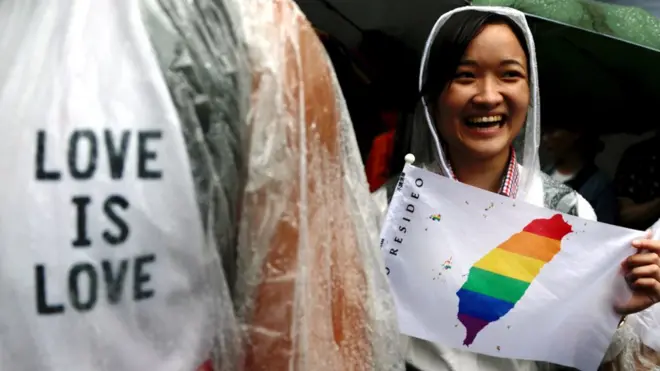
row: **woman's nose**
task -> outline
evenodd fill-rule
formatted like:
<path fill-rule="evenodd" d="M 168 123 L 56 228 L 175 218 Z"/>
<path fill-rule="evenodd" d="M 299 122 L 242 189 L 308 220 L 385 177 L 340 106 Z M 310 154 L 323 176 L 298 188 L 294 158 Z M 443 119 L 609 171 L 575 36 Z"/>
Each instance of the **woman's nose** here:
<path fill-rule="evenodd" d="M 499 90 L 497 84 L 493 82 L 488 80 L 484 80 L 478 87 L 478 91 L 473 98 L 473 103 L 484 106 L 489 107 L 497 106 L 503 102 L 503 96 Z"/>

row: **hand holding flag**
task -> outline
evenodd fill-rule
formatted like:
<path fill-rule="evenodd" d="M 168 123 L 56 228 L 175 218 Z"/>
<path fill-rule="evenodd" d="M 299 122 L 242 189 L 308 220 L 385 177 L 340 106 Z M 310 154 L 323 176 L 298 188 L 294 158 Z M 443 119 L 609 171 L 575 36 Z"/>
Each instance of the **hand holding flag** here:
<path fill-rule="evenodd" d="M 637 240 L 633 242 L 633 246 L 639 252 L 631 256 L 622 263 L 622 267 L 628 283 L 633 292 L 631 299 L 626 304 L 616 307 L 617 311 L 622 314 L 630 314 L 639 312 L 644 310 L 659 302 L 660 302 L 660 240 L 650 240 L 650 233 L 647 239 Z"/>

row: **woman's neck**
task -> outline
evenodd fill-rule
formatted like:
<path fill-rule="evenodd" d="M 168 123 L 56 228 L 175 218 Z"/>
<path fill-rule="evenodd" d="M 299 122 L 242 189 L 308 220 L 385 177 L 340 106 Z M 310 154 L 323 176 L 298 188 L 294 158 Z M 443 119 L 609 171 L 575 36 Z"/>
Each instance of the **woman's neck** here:
<path fill-rule="evenodd" d="M 508 151 L 489 159 L 474 159 L 467 156 L 457 155 L 453 157 L 450 153 L 452 167 L 456 178 L 461 182 L 475 187 L 493 192 L 498 193 L 501 187 L 502 179 L 506 172 L 509 164 L 510 153 Z"/>

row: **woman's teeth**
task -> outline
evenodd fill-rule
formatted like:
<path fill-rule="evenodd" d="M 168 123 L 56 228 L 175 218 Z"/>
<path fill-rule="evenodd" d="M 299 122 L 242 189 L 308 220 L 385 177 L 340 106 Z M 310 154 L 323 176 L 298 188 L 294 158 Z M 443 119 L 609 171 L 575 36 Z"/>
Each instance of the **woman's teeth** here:
<path fill-rule="evenodd" d="M 495 115 L 493 116 L 474 117 L 467 119 L 467 123 L 469 126 L 482 127 L 502 126 L 504 122 L 502 115 Z"/>

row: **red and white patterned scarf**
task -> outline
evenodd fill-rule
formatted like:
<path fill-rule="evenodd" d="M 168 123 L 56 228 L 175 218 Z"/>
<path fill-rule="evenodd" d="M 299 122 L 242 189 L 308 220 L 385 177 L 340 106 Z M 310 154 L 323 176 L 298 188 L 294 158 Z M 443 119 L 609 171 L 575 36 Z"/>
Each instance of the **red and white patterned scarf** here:
<path fill-rule="evenodd" d="M 507 170 L 501 182 L 500 188 L 498 192 L 500 194 L 511 198 L 515 198 L 517 194 L 518 189 L 519 177 L 519 169 L 517 165 L 516 155 L 515 150 L 511 147 L 511 152 L 508 163 Z M 455 175 L 452 169 L 451 164 L 449 164 L 449 168 L 453 179 L 458 180 Z"/>

